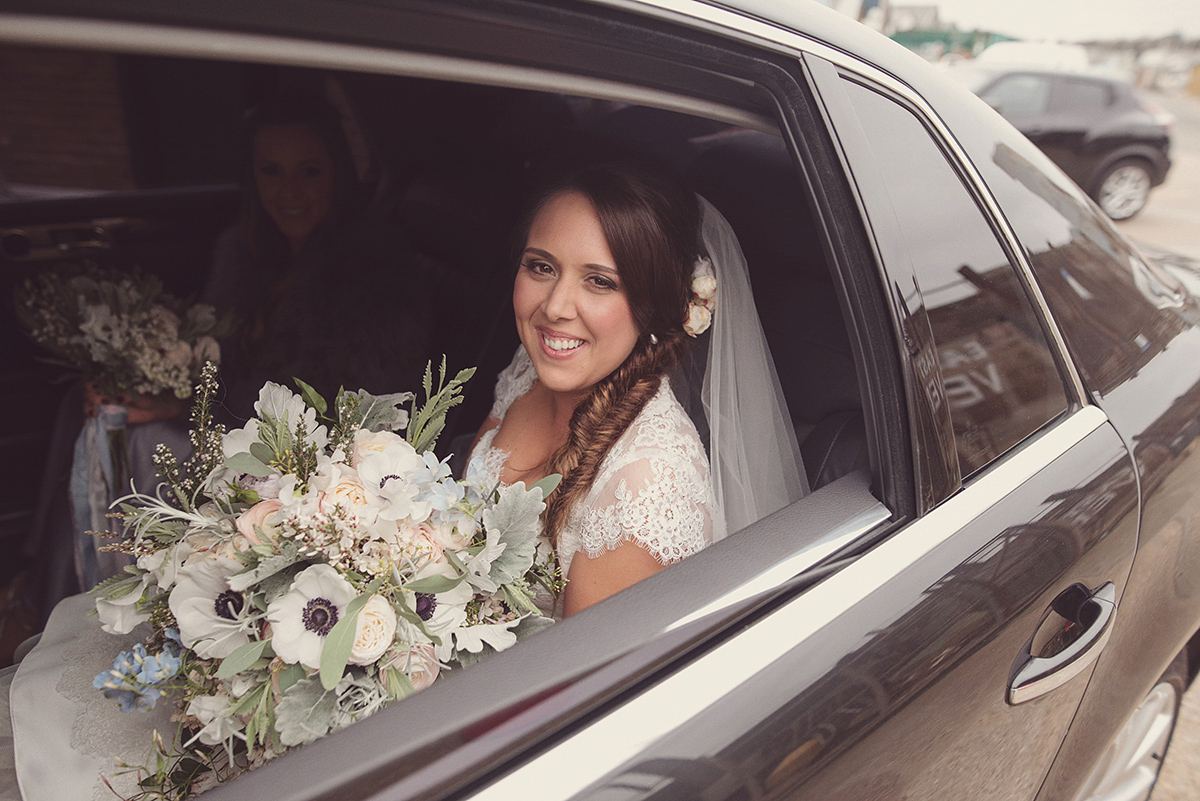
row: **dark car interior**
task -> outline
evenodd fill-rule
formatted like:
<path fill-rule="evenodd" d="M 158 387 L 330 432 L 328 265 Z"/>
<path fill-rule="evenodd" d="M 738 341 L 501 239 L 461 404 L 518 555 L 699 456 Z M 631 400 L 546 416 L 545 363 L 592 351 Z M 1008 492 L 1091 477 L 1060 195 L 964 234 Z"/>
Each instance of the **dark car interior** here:
<path fill-rule="evenodd" d="M 479 367 L 438 446 L 442 452 L 464 451 L 491 405 L 491 387 L 518 344 L 511 317 L 512 234 L 530 191 L 547 175 L 590 160 L 648 157 L 676 170 L 728 218 L 748 259 L 755 295 L 813 490 L 869 463 L 860 394 L 846 324 L 809 203 L 784 141 L 775 135 L 670 111 L 555 94 L 398 77 L 156 57 L 6 49 L 5 61 L 20 67 L 6 77 L 36 98 L 44 81 L 57 80 L 55 97 L 24 106 L 21 126 L 0 145 L 0 291 L 11 294 L 25 278 L 65 262 L 87 262 L 155 273 L 176 296 L 194 299 L 204 288 L 216 239 L 237 220 L 242 190 L 237 186 L 239 126 L 244 109 L 280 90 L 306 88 L 335 98 L 358 145 L 359 175 L 371 198 L 370 213 L 401 235 L 449 287 L 436 311 L 435 353 L 445 353 L 451 370 Z M 55 601 L 75 591 L 66 487 L 74 439 L 82 422 L 80 384 L 48 364 L 8 314 L 0 325 L 6 357 L 2 457 L 21 469 L 7 481 L 0 502 L 0 535 L 12 554 L 0 578 L 7 589 L 8 616 L 0 658 L 27 632 L 37 631 Z M 683 376 L 676 388 L 704 436 L 703 413 Z M 123 146 L 106 150 L 99 132 L 106 127 L 124 136 Z M 115 178 L 96 166 L 105 160 L 122 162 Z M 96 87 L 109 74 L 105 95 Z M 72 92 L 89 103 L 71 104 Z M 703 337 L 691 363 L 702 357 Z"/>

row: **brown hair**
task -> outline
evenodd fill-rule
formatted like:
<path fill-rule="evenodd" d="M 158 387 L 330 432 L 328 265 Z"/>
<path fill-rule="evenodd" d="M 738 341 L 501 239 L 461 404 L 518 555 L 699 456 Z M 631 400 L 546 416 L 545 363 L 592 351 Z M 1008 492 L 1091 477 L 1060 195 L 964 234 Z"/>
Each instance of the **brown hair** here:
<path fill-rule="evenodd" d="M 648 166 L 608 165 L 582 170 L 555 184 L 541 196 L 527 217 L 526 233 L 538 211 L 552 198 L 570 191 L 585 196 L 593 205 L 627 293 L 639 337 L 630 355 L 616 370 L 596 384 L 571 415 L 567 442 L 551 456 L 547 472 L 563 475 L 562 485 L 548 499 L 545 517 L 547 535 L 555 542 L 573 505 L 589 491 L 604 457 L 657 391 L 662 377 L 678 363 L 689 340 L 683 329 L 690 293 L 691 272 L 699 250 L 699 206 L 696 196 L 663 169 Z"/>

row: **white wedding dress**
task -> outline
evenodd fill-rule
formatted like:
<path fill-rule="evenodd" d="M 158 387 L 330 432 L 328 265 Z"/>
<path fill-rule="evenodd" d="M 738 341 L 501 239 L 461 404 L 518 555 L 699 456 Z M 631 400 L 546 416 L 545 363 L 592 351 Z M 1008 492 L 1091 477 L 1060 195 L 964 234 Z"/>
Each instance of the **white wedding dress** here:
<path fill-rule="evenodd" d="M 0 691 L 8 700 L 11 737 L 0 760 L 0 801 L 59 801 L 66 799 L 105 801 L 118 797 L 104 784 L 106 777 L 123 798 L 137 793 L 137 774 L 117 768 L 117 756 L 134 765 L 148 764 L 153 734 L 155 728 L 168 743 L 176 734 L 176 724 L 170 721 L 170 702 L 160 702 L 152 712 L 121 712 L 116 701 L 105 697 L 91 685 L 95 675 L 111 667 L 114 657 L 145 637 L 144 627 L 122 637 L 104 633 L 94 613 L 95 597 L 81 593 L 57 604 L 37 645 L 16 667 L 0 671 Z"/>
<path fill-rule="evenodd" d="M 669 565 L 701 550 L 713 541 L 715 503 L 705 452 L 694 425 L 675 397 L 665 376 L 658 390 L 608 452 L 587 495 L 572 508 L 557 543 L 557 556 L 563 577 L 568 576 L 572 559 L 581 552 L 587 557 L 595 557 L 626 542 L 635 542 L 662 564 Z M 528 392 L 537 377 L 531 360 L 522 345 L 509 366 L 498 377 L 491 417 L 501 422 L 513 402 Z M 468 477 L 487 488 L 499 483 L 508 454 L 492 445 L 499 424 L 483 434 L 468 462 Z"/>

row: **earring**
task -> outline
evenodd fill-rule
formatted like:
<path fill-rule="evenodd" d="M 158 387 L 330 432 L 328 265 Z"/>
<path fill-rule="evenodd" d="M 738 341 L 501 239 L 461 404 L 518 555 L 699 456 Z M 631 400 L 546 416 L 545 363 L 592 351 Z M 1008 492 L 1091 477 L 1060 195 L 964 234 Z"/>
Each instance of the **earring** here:
<path fill-rule="evenodd" d="M 657 345 L 658 343 L 658 339 L 656 335 L 652 333 L 649 337 L 650 341 L 652 345 Z"/>

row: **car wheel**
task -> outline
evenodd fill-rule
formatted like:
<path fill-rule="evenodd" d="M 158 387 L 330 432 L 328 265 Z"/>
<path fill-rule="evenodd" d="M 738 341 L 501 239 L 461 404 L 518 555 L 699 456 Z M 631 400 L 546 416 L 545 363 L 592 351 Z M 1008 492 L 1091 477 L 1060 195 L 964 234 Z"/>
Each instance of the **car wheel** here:
<path fill-rule="evenodd" d="M 1145 163 L 1137 160 L 1121 160 L 1110 166 L 1098 180 L 1095 198 L 1103 211 L 1113 220 L 1125 220 L 1137 214 L 1146 204 L 1152 183 L 1151 175 Z"/>
<path fill-rule="evenodd" d="M 1180 653 L 1106 749 L 1076 801 L 1147 801 L 1157 780 L 1173 733 L 1187 679 L 1186 653 Z"/>

